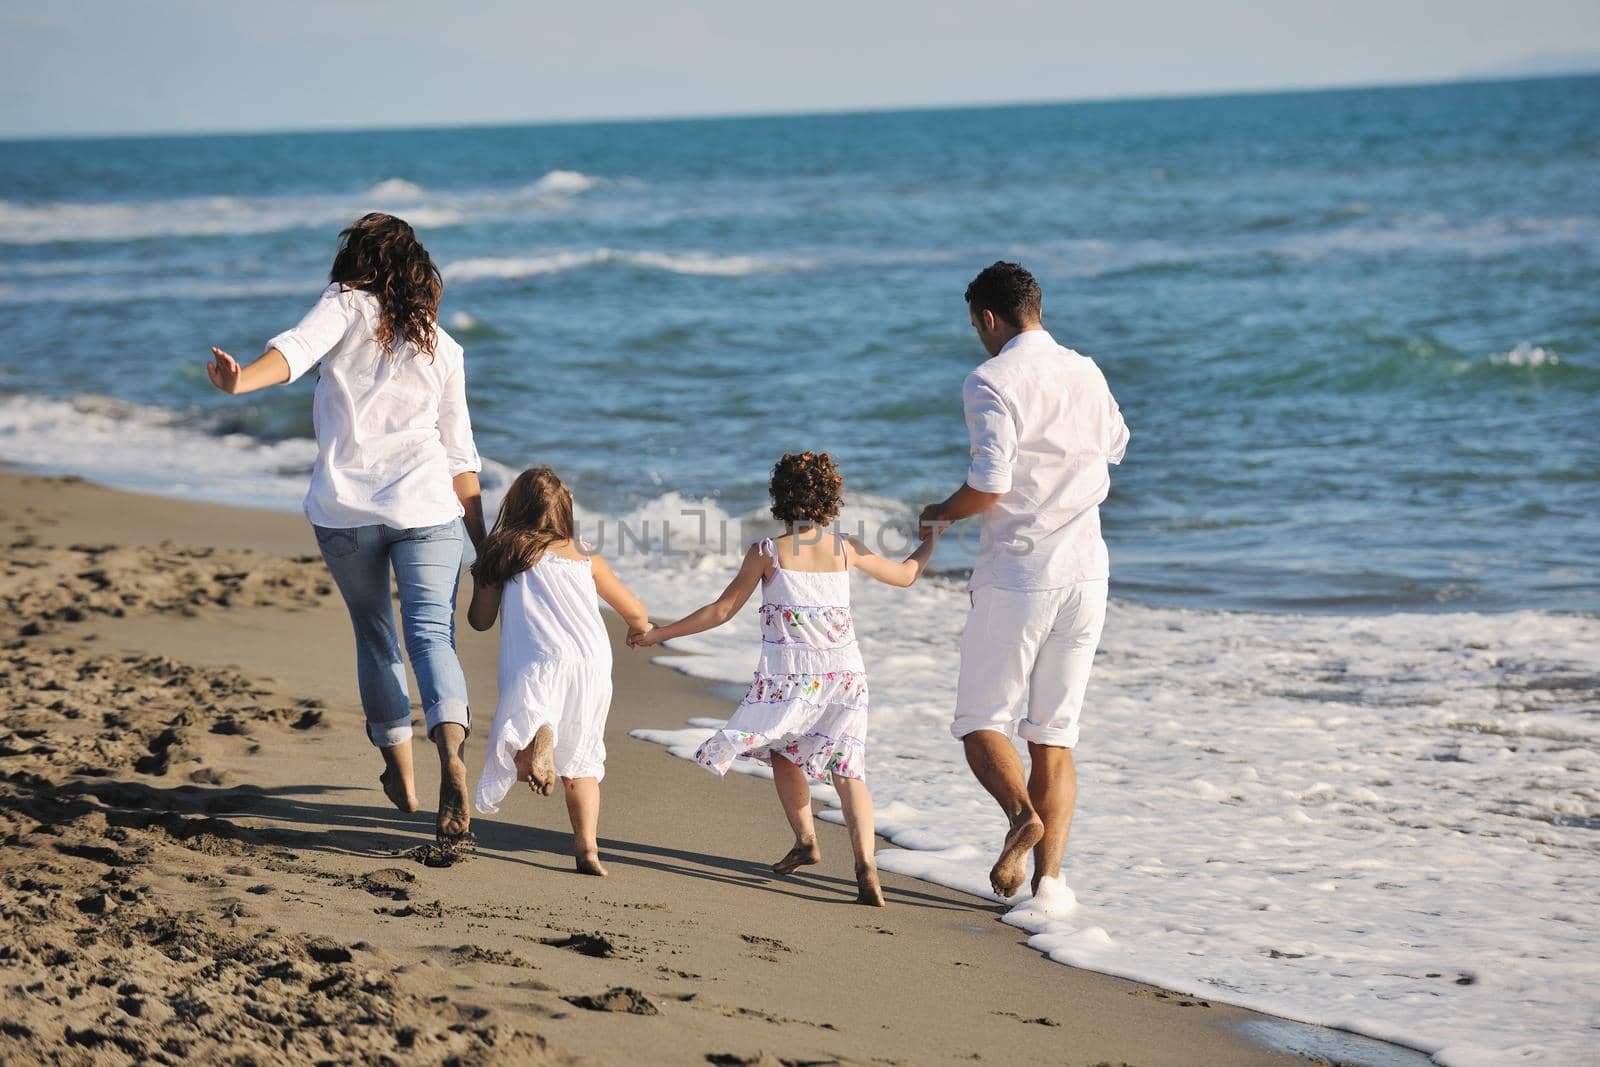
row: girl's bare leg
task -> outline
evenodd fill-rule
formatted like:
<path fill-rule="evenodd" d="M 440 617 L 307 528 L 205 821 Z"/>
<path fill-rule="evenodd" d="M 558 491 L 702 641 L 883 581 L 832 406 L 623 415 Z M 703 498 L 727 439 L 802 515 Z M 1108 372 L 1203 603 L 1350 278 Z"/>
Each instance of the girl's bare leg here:
<path fill-rule="evenodd" d="M 600 799 L 599 781 L 592 777 L 573 778 L 561 777 L 565 799 L 573 831 L 574 854 L 578 873 L 603 877 L 608 873 L 599 861 L 597 834 Z"/>
<path fill-rule="evenodd" d="M 772 758 L 774 781 L 785 815 L 795 835 L 795 845 L 785 856 L 772 865 L 773 872 L 786 877 L 799 867 L 819 863 L 821 855 L 815 833 L 809 786 L 803 771 L 787 759 L 775 753 Z"/>
<path fill-rule="evenodd" d="M 885 905 L 878 879 L 875 861 L 875 825 L 871 795 L 863 780 L 834 774 L 833 783 L 839 796 L 854 855 L 858 895 L 857 902 L 865 905 L 881 907 Z"/>
<path fill-rule="evenodd" d="M 386 766 L 379 779 L 386 796 L 397 809 L 403 812 L 414 812 L 420 807 L 415 793 L 414 770 L 411 741 L 409 739 L 401 744 L 379 749 Z"/>

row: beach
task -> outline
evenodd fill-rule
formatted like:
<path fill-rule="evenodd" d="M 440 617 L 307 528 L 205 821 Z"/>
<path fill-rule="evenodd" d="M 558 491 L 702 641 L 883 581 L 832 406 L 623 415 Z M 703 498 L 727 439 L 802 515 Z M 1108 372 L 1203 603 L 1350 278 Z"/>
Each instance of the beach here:
<path fill-rule="evenodd" d="M 262 1062 L 657 1063 L 1303 1063 L 1248 1039 L 1241 1028 L 1272 1020 L 1213 1002 L 1061 966 L 1026 948 L 994 903 L 887 873 L 885 910 L 855 906 L 843 830 L 823 825 L 824 864 L 787 880 L 764 869 L 787 842 L 768 784 L 740 774 L 720 782 L 627 732 L 719 712 L 703 685 L 619 649 L 600 837 L 609 879 L 573 875 L 561 802 L 515 793 L 499 816 L 474 820 L 477 852 L 452 867 L 430 867 L 432 762 L 419 748 L 420 813 L 404 816 L 383 802 L 354 687 L 347 618 L 299 517 L 132 495 L 72 478 L 0 475 L 0 521 L 6 538 L 4 680 L 9 715 L 0 738 L 5 846 L 0 858 L 0 906 L 12 930 L 0 962 L 0 1060 L 7 1062 L 209 1062 L 225 1056 Z M 482 731 L 493 700 L 496 636 L 461 630 L 460 646 Z"/>
<path fill-rule="evenodd" d="M 572 955 L 495 927 L 445 927 L 450 890 L 484 914 L 521 899 L 488 872 L 537 875 L 526 919 L 624 936 L 619 924 L 567 913 L 561 803 L 516 795 L 462 870 L 429 869 L 407 852 L 428 843 L 430 820 L 384 810 L 359 725 L 348 623 L 300 516 L 316 458 L 312 375 L 240 398 L 217 391 L 204 368 L 213 343 L 248 362 L 318 299 L 341 226 L 374 209 L 407 218 L 445 277 L 437 322 L 465 349 L 465 386 L 490 514 L 518 470 L 548 463 L 573 490 L 578 526 L 661 621 L 692 611 L 725 586 L 749 543 L 773 532 L 767 474 L 784 451 L 827 450 L 845 479 L 841 529 L 898 558 L 922 507 L 947 495 L 969 468 L 962 381 L 984 359 L 961 293 L 985 263 L 1019 260 L 1043 285 L 1045 328 L 1101 367 L 1133 434 L 1101 512 L 1111 564 L 1108 610 L 1074 755 L 1081 783 L 1066 871 L 1078 905 L 1064 916 L 1000 910 L 987 881 L 1004 821 L 948 734 L 979 524 L 958 525 L 911 589 L 851 581 L 852 618 L 872 686 L 868 770 L 891 890 L 891 937 L 811 913 L 850 894 L 844 839 L 833 825 L 819 878 L 775 884 L 761 872 L 788 842 L 770 784 L 740 773 L 721 783 L 686 762 L 748 687 L 761 635 L 753 606 L 720 627 L 646 652 L 621 650 L 604 821 L 615 882 L 577 891 L 608 901 L 618 879 L 645 886 L 667 948 L 579 960 L 541 1004 L 633 982 L 675 1027 L 712 1002 L 835 1024 L 853 1042 L 889 1023 L 903 1054 L 986 1055 L 996 1033 L 1053 1059 L 1159 1062 L 1135 1045 L 1085 1043 L 1066 1009 L 1113 977 L 1182 994 L 1137 1039 L 1233 1005 L 1250 1037 L 1353 1063 L 1336 1030 L 1423 1050 L 1445 1067 L 1591 1060 L 1600 890 L 1600 596 L 1590 551 L 1600 473 L 1600 323 L 1597 318 L 1600 78 L 1589 76 L 1348 90 L 749 118 L 0 141 L 0 466 L 26 476 L 76 475 L 95 483 L 14 480 L 6 491 L 15 686 L 47 673 L 5 742 L 4 768 L 99 809 L 167 804 L 179 832 L 291 851 L 335 881 L 237 859 L 202 874 L 255 913 L 313 891 L 319 924 L 353 906 L 369 946 L 427 933 L 433 967 L 462 944 L 491 945 L 552 969 Z M 946 1016 L 978 981 L 929 987 L 944 1013 L 924 1017 L 911 996 L 858 1016 L 830 1003 L 835 974 L 965 973 L 980 942 L 996 989 L 1045 983 L 1051 999 Z M 190 910 L 197 883 L 77 907 L 119 845 L 95 838 L 50 851 L 63 930 L 115 925 L 169 891 Z M 494 692 L 494 637 L 461 630 L 481 746 Z M 647 962 L 705 975 L 697 1000 L 664 1004 Z M 346 889 L 387 866 L 414 874 L 403 901 Z M 535 867 L 505 858 L 527 825 L 540 826 Z M 535 1031 L 552 1041 L 603 1016 L 575 1011 Z M 743 973 L 744 932 L 784 941 Z M 805 1013 L 781 1009 L 788 976 L 807 987 Z M 816 788 L 818 819 L 840 819 L 831 787 Z M 163 844 L 177 868 L 211 860 Z M 890 962 L 855 961 L 854 938 Z"/>

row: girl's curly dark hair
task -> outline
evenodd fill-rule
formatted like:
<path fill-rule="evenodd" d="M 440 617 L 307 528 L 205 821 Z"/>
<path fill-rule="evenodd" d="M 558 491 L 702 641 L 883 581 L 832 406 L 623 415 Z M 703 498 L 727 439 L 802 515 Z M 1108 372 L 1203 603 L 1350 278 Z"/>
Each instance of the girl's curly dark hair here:
<path fill-rule="evenodd" d="M 774 466 L 769 486 L 772 503 L 771 512 L 776 519 L 788 523 L 826 526 L 838 516 L 842 502 L 842 479 L 829 453 L 808 451 L 798 454 L 786 452 Z"/>
<path fill-rule="evenodd" d="M 408 222 L 386 213 L 374 212 L 363 216 L 340 233 L 339 246 L 330 271 L 330 281 L 346 288 L 370 291 L 378 300 L 382 315 L 374 338 L 385 352 L 392 353 L 403 341 L 432 356 L 437 342 L 436 318 L 443 287 L 443 278 Z"/>

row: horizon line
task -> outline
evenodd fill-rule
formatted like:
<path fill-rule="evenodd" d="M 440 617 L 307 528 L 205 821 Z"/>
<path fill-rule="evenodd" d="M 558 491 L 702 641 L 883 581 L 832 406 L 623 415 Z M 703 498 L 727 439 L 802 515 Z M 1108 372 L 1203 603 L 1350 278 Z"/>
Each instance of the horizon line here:
<path fill-rule="evenodd" d="M 78 130 L 45 134 L 0 133 L 0 144 L 76 141 L 318 135 L 329 134 L 413 132 L 417 133 L 603 125 L 656 124 L 867 115 L 907 114 L 1104 104 L 1278 96 L 1541 81 L 1600 77 L 1600 68 L 1540 73 L 1484 74 L 1475 73 L 1422 80 L 1293 85 L 1265 88 L 1214 89 L 1121 95 L 908 104 L 884 104 L 807 109 L 786 109 L 668 114 L 604 115 L 585 117 L 517 119 L 413 124 L 379 123 L 357 126 L 341 125 L 111 131 Z"/>

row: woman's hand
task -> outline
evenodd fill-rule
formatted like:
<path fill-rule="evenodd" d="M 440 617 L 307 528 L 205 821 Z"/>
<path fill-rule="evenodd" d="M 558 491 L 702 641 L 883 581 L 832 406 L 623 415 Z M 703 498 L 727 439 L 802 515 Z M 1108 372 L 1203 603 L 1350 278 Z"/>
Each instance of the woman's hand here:
<path fill-rule="evenodd" d="M 662 643 L 663 639 L 660 635 L 658 628 L 649 626 L 640 630 L 630 630 L 627 636 L 627 644 L 633 648 L 653 647 Z"/>
<path fill-rule="evenodd" d="M 214 345 L 211 349 L 214 358 L 207 364 L 207 371 L 211 381 L 218 389 L 231 395 L 237 394 L 239 390 L 239 383 L 242 371 L 240 364 L 229 354 Z"/>
<path fill-rule="evenodd" d="M 208 375 L 216 388 L 231 395 L 243 394 L 276 385 L 287 383 L 291 377 L 289 362 L 278 349 L 272 348 L 249 365 L 243 367 L 230 355 L 219 348 L 211 347 L 213 358 L 207 366 Z"/>

